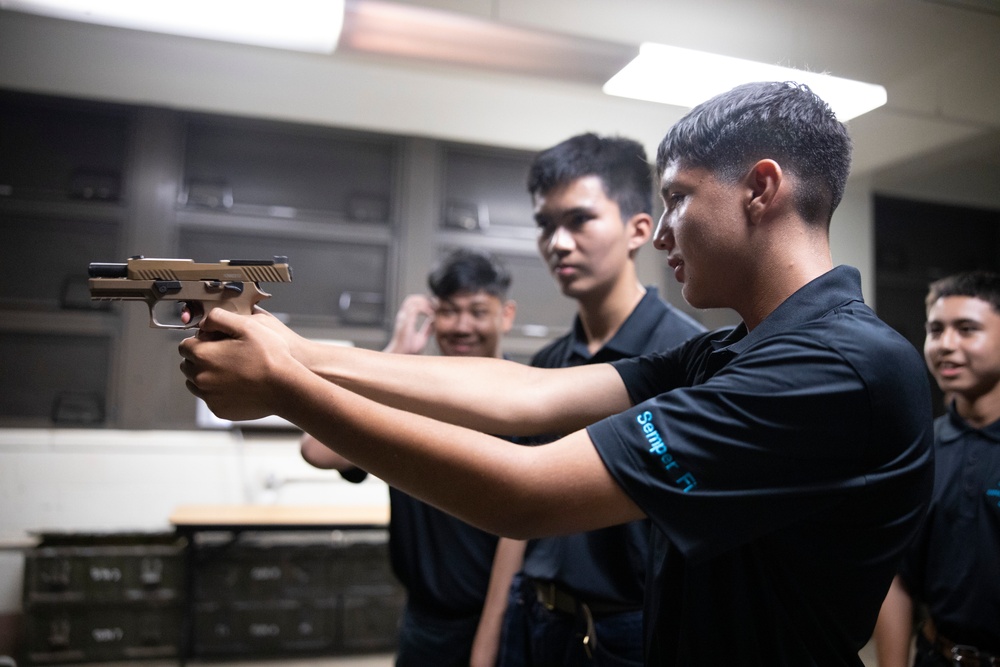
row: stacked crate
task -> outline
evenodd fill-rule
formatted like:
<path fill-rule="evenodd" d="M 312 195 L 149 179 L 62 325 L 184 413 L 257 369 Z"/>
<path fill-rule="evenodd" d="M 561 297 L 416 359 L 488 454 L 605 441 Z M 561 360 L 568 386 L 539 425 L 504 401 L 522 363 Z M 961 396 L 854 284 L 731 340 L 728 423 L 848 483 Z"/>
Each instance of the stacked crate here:
<path fill-rule="evenodd" d="M 172 658 L 180 655 L 185 584 L 185 542 L 174 534 L 45 534 L 40 543 L 26 554 L 23 597 L 25 630 L 22 653 L 25 665 Z"/>
<path fill-rule="evenodd" d="M 213 541 L 210 535 L 199 535 L 192 553 L 193 596 L 192 655 L 202 658 L 234 656 L 322 654 L 390 650 L 395 646 L 397 624 L 405 596 L 390 572 L 384 531 L 336 533 L 283 533 L 267 531 L 239 533 L 236 537 Z"/>

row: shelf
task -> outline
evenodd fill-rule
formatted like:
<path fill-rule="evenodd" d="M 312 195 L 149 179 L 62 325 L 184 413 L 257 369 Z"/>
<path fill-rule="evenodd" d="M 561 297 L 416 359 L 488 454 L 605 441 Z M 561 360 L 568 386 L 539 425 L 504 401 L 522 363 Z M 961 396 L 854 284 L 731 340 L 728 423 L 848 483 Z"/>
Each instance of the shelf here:
<path fill-rule="evenodd" d="M 218 208 L 232 208 L 253 214 L 262 211 L 293 213 L 299 211 L 323 212 L 358 222 L 380 222 L 391 217 L 391 197 L 395 173 L 397 143 L 394 139 L 285 123 L 190 115 L 186 124 L 184 171 L 181 200 L 189 205 L 198 203 Z"/>
<path fill-rule="evenodd" d="M 441 225 L 442 230 L 457 230 L 488 235 L 516 237 L 525 232 L 532 238 L 536 235 L 533 209 L 527 189 L 527 176 L 533 156 L 530 152 L 517 152 L 483 148 L 451 146 L 444 150 L 444 198 Z"/>
<path fill-rule="evenodd" d="M 254 233 L 293 238 L 313 239 L 323 241 L 345 241 L 357 243 L 386 244 L 393 240 L 392 228 L 388 223 L 377 225 L 367 224 L 361 225 L 339 218 L 330 217 L 324 218 L 318 214 L 296 218 L 269 217 L 265 215 L 254 215 L 186 209 L 179 209 L 176 216 L 178 227 L 183 228 Z"/>

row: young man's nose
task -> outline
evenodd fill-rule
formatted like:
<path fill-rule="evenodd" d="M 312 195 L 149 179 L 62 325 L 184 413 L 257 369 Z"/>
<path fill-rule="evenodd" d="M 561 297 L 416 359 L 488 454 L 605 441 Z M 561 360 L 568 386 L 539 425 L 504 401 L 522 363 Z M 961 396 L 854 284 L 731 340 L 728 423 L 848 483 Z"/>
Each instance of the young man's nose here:
<path fill-rule="evenodd" d="M 958 344 L 958 332 L 954 329 L 950 327 L 946 327 L 942 332 L 938 342 L 940 349 L 951 350 L 957 349 Z"/>
<path fill-rule="evenodd" d="M 471 312 L 461 311 L 457 315 L 454 324 L 454 329 L 463 332 L 469 331 L 473 329 L 474 317 Z"/>
<path fill-rule="evenodd" d="M 659 220 L 653 238 L 653 246 L 658 250 L 668 252 L 673 249 L 674 243 L 672 228 L 666 218 L 664 213 Z"/>
<path fill-rule="evenodd" d="M 547 246 L 548 251 L 553 252 L 565 252 L 571 250 L 574 244 L 574 241 L 571 233 L 563 227 L 559 226 L 554 231 L 550 237 Z"/>

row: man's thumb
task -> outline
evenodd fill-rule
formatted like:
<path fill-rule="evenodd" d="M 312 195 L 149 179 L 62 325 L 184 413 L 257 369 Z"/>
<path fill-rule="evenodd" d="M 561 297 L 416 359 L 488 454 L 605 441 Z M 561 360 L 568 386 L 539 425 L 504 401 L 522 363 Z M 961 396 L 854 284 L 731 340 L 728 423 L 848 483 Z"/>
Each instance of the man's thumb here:
<path fill-rule="evenodd" d="M 200 332 L 207 333 L 219 334 L 230 337 L 235 337 L 243 331 L 243 316 L 226 310 L 222 308 L 213 308 L 206 313 L 199 325 Z"/>

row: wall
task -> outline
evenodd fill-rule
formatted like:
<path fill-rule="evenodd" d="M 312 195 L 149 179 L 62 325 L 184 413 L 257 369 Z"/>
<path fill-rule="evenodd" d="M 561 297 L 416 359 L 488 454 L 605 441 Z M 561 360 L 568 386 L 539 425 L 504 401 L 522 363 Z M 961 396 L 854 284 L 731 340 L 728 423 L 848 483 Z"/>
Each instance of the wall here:
<path fill-rule="evenodd" d="M 337 473 L 313 469 L 299 457 L 297 434 L 283 433 L 240 435 L 240 431 L 216 430 L 186 431 L 145 431 L 5 429 L 0 430 L 0 655 L 11 649 L 11 617 L 20 610 L 23 557 L 18 548 L 30 534 L 40 532 L 85 532 L 98 533 L 120 531 L 158 532 L 172 529 L 168 520 L 175 507 L 194 504 L 339 505 L 375 506 L 388 503 L 386 484 L 372 477 L 357 485 L 344 482 Z"/>

